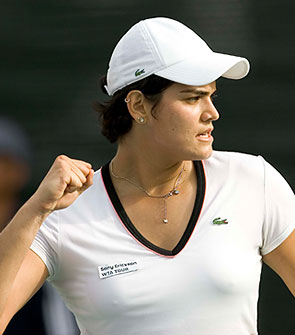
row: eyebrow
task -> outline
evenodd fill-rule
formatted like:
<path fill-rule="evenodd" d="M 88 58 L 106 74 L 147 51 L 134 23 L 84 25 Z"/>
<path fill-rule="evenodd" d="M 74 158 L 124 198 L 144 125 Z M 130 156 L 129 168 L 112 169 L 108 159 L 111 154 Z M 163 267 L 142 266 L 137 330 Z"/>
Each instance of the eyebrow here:
<path fill-rule="evenodd" d="M 180 93 L 191 93 L 202 96 L 214 95 L 217 91 L 218 90 L 216 90 L 211 93 L 209 92 L 211 91 L 205 91 L 197 89 L 184 89 L 186 90 L 181 90 Z"/>

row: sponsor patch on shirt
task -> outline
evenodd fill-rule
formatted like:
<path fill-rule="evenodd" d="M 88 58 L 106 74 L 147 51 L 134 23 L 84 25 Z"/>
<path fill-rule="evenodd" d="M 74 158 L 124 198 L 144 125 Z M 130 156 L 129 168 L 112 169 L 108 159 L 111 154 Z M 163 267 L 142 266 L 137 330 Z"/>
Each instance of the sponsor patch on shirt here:
<path fill-rule="evenodd" d="M 110 265 L 98 266 L 99 277 L 102 279 L 118 275 L 136 271 L 138 270 L 138 263 L 135 261 L 131 261 L 129 262 L 125 262 L 115 263 Z"/>

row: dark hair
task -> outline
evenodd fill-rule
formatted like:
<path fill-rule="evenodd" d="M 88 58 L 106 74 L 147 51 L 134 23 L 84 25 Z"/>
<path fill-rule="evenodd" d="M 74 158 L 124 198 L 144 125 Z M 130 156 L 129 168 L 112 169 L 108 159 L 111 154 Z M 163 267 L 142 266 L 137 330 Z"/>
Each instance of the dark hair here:
<path fill-rule="evenodd" d="M 119 137 L 129 132 L 132 126 L 132 119 L 127 108 L 126 102 L 124 100 L 130 90 L 140 90 L 145 96 L 148 99 L 154 103 L 152 110 L 152 115 L 155 117 L 153 113 L 154 109 L 160 101 L 164 90 L 173 84 L 173 82 L 167 79 L 155 75 L 151 75 L 135 83 L 131 84 L 116 92 L 109 101 L 102 103 L 98 101 L 94 103 L 94 108 L 99 114 L 102 127 L 102 134 L 112 143 L 116 142 Z M 107 94 L 104 85 L 106 85 L 106 76 L 101 77 L 101 88 L 103 92 Z"/>

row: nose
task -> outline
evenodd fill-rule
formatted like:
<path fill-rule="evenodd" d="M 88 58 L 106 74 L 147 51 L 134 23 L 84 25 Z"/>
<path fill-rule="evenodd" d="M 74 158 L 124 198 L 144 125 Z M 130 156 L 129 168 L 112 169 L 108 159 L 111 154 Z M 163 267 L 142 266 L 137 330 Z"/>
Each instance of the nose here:
<path fill-rule="evenodd" d="M 204 107 L 204 111 L 202 112 L 201 119 L 203 122 L 214 121 L 218 120 L 219 118 L 219 114 L 212 101 L 211 98 L 208 98 L 207 102 Z"/>

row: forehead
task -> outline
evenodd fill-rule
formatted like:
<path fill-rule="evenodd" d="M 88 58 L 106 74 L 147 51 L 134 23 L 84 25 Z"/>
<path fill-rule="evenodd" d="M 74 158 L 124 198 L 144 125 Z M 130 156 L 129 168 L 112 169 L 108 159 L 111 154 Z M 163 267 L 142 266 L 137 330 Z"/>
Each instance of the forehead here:
<path fill-rule="evenodd" d="M 210 95 L 211 94 L 216 91 L 216 81 L 206 85 L 200 86 L 196 86 L 186 85 L 178 83 L 175 83 L 173 84 L 165 90 L 168 93 L 180 94 L 191 93 L 206 93 Z"/>

